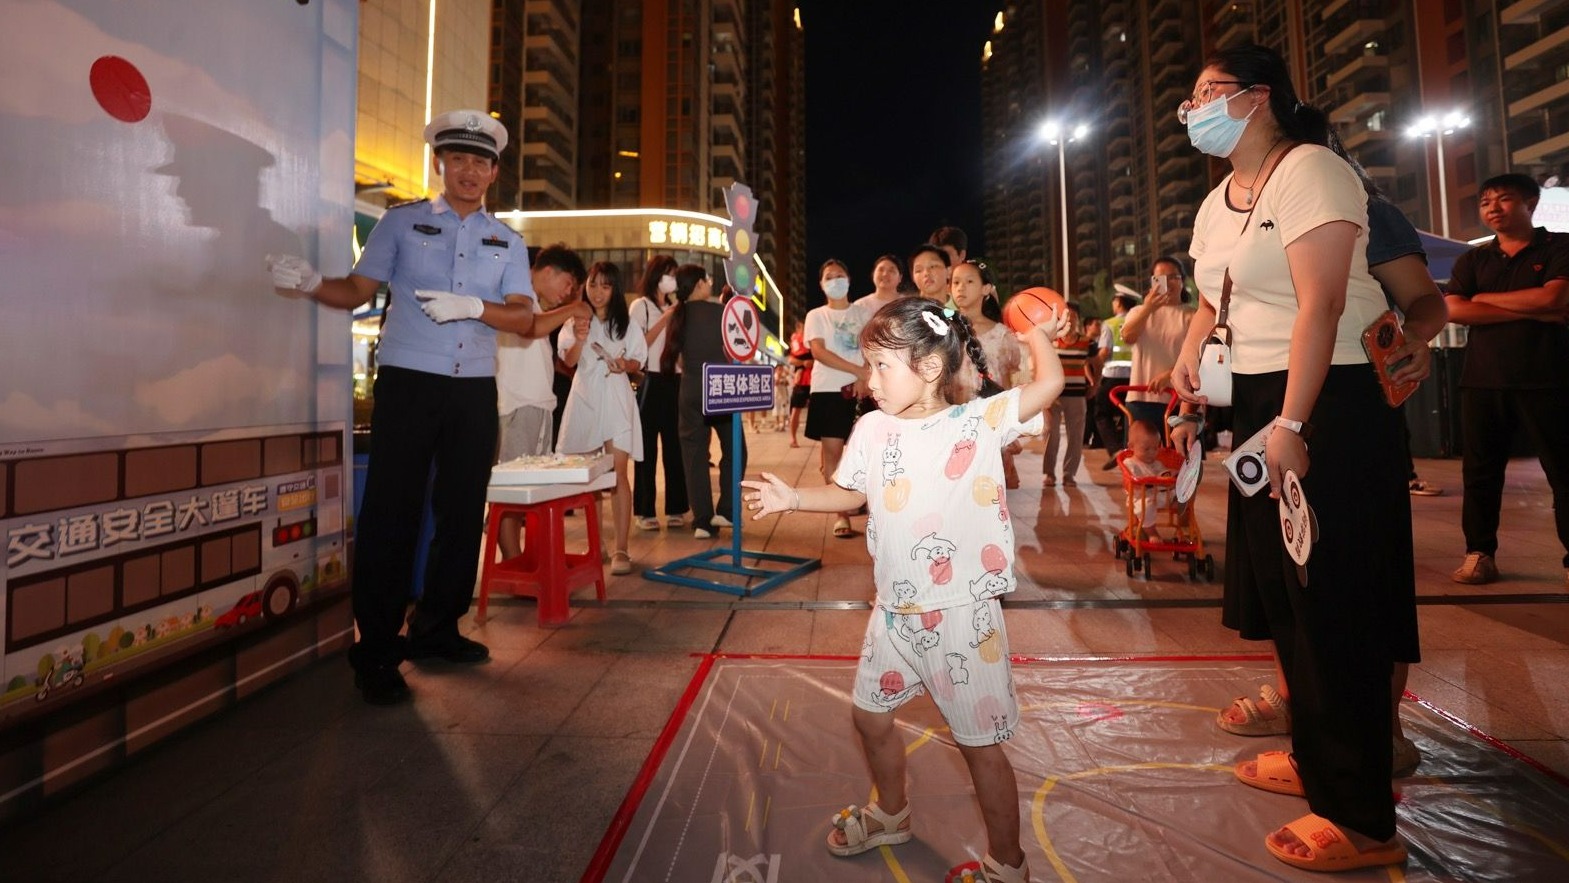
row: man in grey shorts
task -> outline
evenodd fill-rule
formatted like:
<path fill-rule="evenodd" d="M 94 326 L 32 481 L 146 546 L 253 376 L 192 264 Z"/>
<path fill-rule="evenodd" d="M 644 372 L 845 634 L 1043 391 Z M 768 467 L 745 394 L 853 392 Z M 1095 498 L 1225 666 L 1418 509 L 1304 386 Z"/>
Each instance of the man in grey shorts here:
<path fill-rule="evenodd" d="M 550 453 L 552 447 L 553 419 L 556 398 L 553 388 L 553 342 L 550 337 L 524 337 L 513 334 L 498 334 L 496 381 L 498 389 L 499 431 L 498 462 L 504 462 L 526 456 Z M 540 249 L 531 264 L 531 280 L 541 308 L 549 313 L 575 303 L 586 280 L 586 269 L 579 255 L 558 242 Z M 500 525 L 498 542 L 504 559 L 521 554 L 521 519 L 507 516 Z"/>
<path fill-rule="evenodd" d="M 508 333 L 498 334 L 497 363 L 498 407 L 500 418 L 499 462 L 551 452 L 553 432 L 552 422 L 556 399 L 553 389 L 553 343 L 545 336 L 528 338 Z M 531 275 L 542 310 L 551 311 L 576 301 L 586 278 L 586 270 L 579 256 L 563 244 L 558 243 L 539 249 L 532 264 Z"/>

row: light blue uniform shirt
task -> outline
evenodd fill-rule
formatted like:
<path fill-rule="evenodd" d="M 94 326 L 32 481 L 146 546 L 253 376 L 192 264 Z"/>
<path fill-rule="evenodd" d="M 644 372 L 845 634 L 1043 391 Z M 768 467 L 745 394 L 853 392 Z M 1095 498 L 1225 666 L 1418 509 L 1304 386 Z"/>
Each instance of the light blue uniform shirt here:
<path fill-rule="evenodd" d="M 437 324 L 423 312 L 414 290 L 429 289 L 476 296 L 488 302 L 505 303 L 505 295 L 524 295 L 535 301 L 526 246 L 520 235 L 481 209 L 461 219 L 440 196 L 434 201 L 421 201 L 390 208 L 373 229 L 353 273 L 387 283 L 392 294 L 383 322 L 377 356 L 379 364 L 453 377 L 488 377 L 496 374 L 496 330 L 476 319 Z"/>

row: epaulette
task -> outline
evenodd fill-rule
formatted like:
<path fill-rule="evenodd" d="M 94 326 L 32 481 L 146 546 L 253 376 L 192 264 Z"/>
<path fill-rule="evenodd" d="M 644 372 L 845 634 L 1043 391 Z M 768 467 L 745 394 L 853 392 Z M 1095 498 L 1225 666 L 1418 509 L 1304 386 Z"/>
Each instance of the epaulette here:
<path fill-rule="evenodd" d="M 420 198 L 392 204 L 386 208 L 389 210 L 418 205 L 427 203 L 431 200 L 427 198 Z"/>

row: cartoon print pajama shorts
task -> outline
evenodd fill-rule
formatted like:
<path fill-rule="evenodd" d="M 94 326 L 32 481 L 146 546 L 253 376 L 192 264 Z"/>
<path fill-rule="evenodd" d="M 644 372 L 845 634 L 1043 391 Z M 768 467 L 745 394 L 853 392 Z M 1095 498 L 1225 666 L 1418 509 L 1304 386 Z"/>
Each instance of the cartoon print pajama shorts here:
<path fill-rule="evenodd" d="M 1007 639 L 1000 604 L 994 597 L 967 605 L 919 613 L 902 614 L 880 609 L 874 610 L 866 632 L 853 692 L 855 706 L 871 712 L 890 712 L 924 692 L 929 693 L 959 744 L 974 747 L 994 745 L 1010 738 L 1020 715 L 1013 687 Z"/>

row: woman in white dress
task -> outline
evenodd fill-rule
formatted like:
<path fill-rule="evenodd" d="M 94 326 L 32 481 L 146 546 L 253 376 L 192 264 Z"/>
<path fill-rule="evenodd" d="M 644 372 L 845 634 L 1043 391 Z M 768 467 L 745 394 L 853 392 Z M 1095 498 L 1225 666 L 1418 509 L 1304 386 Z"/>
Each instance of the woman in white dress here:
<path fill-rule="evenodd" d="M 633 569 L 627 547 L 631 515 L 630 462 L 643 459 L 642 435 L 634 393 L 627 374 L 641 369 L 648 355 L 644 336 L 629 332 L 629 317 L 618 266 L 608 262 L 597 262 L 589 269 L 586 292 L 594 316 L 565 325 L 557 343 L 562 361 L 577 368 L 566 404 L 557 445 L 558 452 L 573 454 L 607 450 L 613 455 L 616 483 L 611 500 L 616 543 L 611 566 L 612 574 L 628 574 Z"/>

